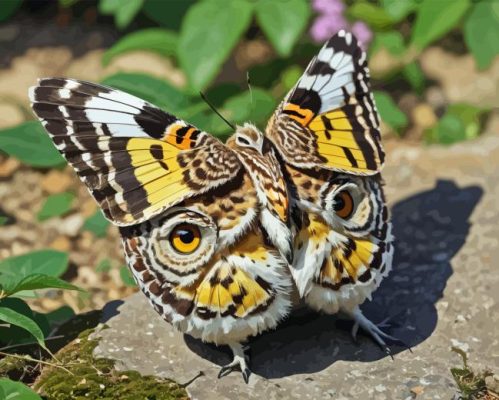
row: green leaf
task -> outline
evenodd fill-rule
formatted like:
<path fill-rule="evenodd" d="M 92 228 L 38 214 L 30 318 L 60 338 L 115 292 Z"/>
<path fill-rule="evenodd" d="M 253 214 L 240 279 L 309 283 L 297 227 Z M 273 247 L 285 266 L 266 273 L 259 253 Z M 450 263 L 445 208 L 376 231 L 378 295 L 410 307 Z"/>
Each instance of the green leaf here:
<path fill-rule="evenodd" d="M 251 22 L 253 6 L 249 2 L 241 0 L 232 0 L 221 3 L 215 0 L 208 0 L 196 3 L 188 11 L 183 21 L 178 46 L 178 56 L 181 67 L 186 73 L 192 90 L 202 90 L 212 81 L 243 33 L 247 30 Z"/>
<path fill-rule="evenodd" d="M 176 55 L 177 44 L 178 38 L 176 33 L 165 29 L 157 28 L 151 28 L 134 32 L 125 36 L 104 53 L 102 61 L 104 65 L 108 65 L 111 59 L 121 54 L 132 51 L 139 50 L 143 50 L 155 52 L 163 56 L 169 57 Z"/>
<path fill-rule="evenodd" d="M 353 5 L 347 9 L 347 15 L 352 19 L 356 19 L 364 21 L 373 28 L 377 30 L 385 29 L 393 25 L 394 20 L 390 14 L 384 9 L 373 4 L 362 1 L 358 1 L 353 3 Z"/>
<path fill-rule="evenodd" d="M 128 267 L 126 266 L 122 266 L 119 271 L 123 283 L 127 286 L 131 287 L 135 287 L 136 283 Z"/>
<path fill-rule="evenodd" d="M 297 65 L 291 65 L 285 70 L 283 72 L 281 76 L 281 81 L 285 91 L 287 92 L 288 91 L 295 86 L 297 82 L 301 76 L 303 72 L 303 68 L 301 66 Z"/>
<path fill-rule="evenodd" d="M 409 14 L 417 8 L 417 0 L 381 0 L 382 7 L 391 17 L 394 22 L 398 22 L 405 18 Z"/>
<path fill-rule="evenodd" d="M 466 104 L 459 103 L 450 105 L 447 110 L 444 116 L 438 121 L 437 125 L 429 129 L 425 133 L 425 138 L 427 143 L 431 143 L 450 144 L 461 141 L 475 138 L 479 135 L 481 128 L 481 122 L 480 117 L 486 110 Z"/>
<path fill-rule="evenodd" d="M 240 93 L 241 93 L 241 89 L 240 85 L 233 83 L 229 83 L 225 82 L 227 83 L 222 83 L 215 86 L 209 88 L 205 93 L 206 96 L 213 105 L 218 108 L 223 106 L 224 102 L 231 97 Z M 197 96 L 198 102 L 201 100 L 199 96 Z"/>
<path fill-rule="evenodd" d="M 402 73 L 404 77 L 409 83 L 414 90 L 419 94 L 421 94 L 424 88 L 426 78 L 418 63 L 417 62 L 413 62 L 404 66 Z"/>
<path fill-rule="evenodd" d="M 55 277 L 59 277 L 67 270 L 68 264 L 68 254 L 64 252 L 60 252 L 55 250 L 40 250 L 17 256 L 10 257 L 0 261 L 0 274 L 2 274 L 2 279 L 5 277 L 24 277 L 33 274 L 43 274 Z"/>
<path fill-rule="evenodd" d="M 184 16 L 187 11 L 197 0 L 157 1 L 159 0 L 146 0 L 143 7 L 142 12 L 149 18 L 161 26 L 173 30 L 178 31 L 181 25 Z"/>
<path fill-rule="evenodd" d="M 309 2 L 305 0 L 298 0 L 276 1 L 263 0 L 256 3 L 256 17 L 261 28 L 279 55 L 285 57 L 290 56 L 293 46 L 302 34 L 307 25 L 311 12 Z"/>
<path fill-rule="evenodd" d="M 469 0 L 436 1 L 434 0 L 422 0 L 419 6 L 416 20 L 413 27 L 411 41 L 414 46 L 422 50 L 432 42 L 442 37 L 459 23 L 469 6 Z"/>
<path fill-rule="evenodd" d="M 149 102 L 172 113 L 176 113 L 185 109 L 188 105 L 189 101 L 186 95 L 167 82 L 145 74 L 135 73 L 118 73 L 105 78 L 101 83 L 129 93 Z"/>
<path fill-rule="evenodd" d="M 408 122 L 408 118 L 398 107 L 390 96 L 387 92 L 375 91 L 373 93 L 375 100 L 376 105 L 381 117 L 381 119 L 393 129 L 399 133 L 401 129 L 407 126 Z"/>
<path fill-rule="evenodd" d="M 100 272 L 105 273 L 109 272 L 111 268 L 111 263 L 109 259 L 105 258 L 106 259 L 101 260 L 97 266 L 95 267 L 96 272 Z"/>
<path fill-rule="evenodd" d="M 393 31 L 381 32 L 377 32 L 371 45 L 369 50 L 374 54 L 382 48 L 384 48 L 391 54 L 398 56 L 402 55 L 406 49 L 403 36 L 399 31 L 391 30 Z"/>
<path fill-rule="evenodd" d="M 39 221 L 42 221 L 52 217 L 64 215 L 71 210 L 75 195 L 69 192 L 62 193 L 51 195 L 46 199 L 40 211 L 38 212 L 37 217 Z"/>
<path fill-rule="evenodd" d="M 29 121 L 14 127 L 6 129 L 0 131 L 0 150 L 18 159 L 29 166 L 46 168 L 63 166 L 66 162 L 57 150 L 42 126 L 38 121 Z"/>
<path fill-rule="evenodd" d="M 0 323 L 0 343 L 1 345 L 25 343 L 34 341 L 31 334 L 25 330 L 14 325 L 7 326 Z M 0 300 L 0 306 L 10 309 L 25 316 L 30 319 L 35 320 L 35 313 L 30 308 L 24 300 L 13 297 L 6 297 Z M 42 328 L 39 323 L 40 328 Z"/>
<path fill-rule="evenodd" d="M 84 290 L 59 278 L 43 274 L 31 274 L 15 281 L 11 279 L 6 286 L 4 281 L 2 283 L 2 287 L 5 292 L 6 296 L 10 296 L 15 293 L 26 290 L 54 289 L 61 289 L 82 291 Z"/>
<path fill-rule="evenodd" d="M 0 226 L 5 225 L 7 223 L 8 219 L 8 217 L 4 216 L 0 216 Z"/>
<path fill-rule="evenodd" d="M 99 209 L 95 214 L 86 219 L 83 226 L 83 230 L 89 231 L 97 237 L 105 237 L 107 233 L 107 230 L 109 226 L 110 222 L 105 218 Z"/>
<path fill-rule="evenodd" d="M 109 15 L 114 15 L 115 22 L 116 26 L 120 29 L 127 27 L 132 20 L 142 7 L 144 0 L 128 0 L 124 1 L 120 0 L 100 0 L 99 5 L 99 10 L 102 14 Z"/>
<path fill-rule="evenodd" d="M 479 68 L 484 69 L 490 66 L 491 62 L 499 53 L 499 3 L 492 1 L 481 1 L 474 4 L 471 11 L 466 20 L 464 26 L 464 36 L 467 46 L 473 55 Z"/>
<path fill-rule="evenodd" d="M 248 91 L 235 96 L 226 101 L 222 109 L 223 115 L 230 121 L 237 123 L 251 122 L 257 124 L 265 124 L 276 107 L 276 102 L 274 98 L 263 89 L 256 88 L 252 88 L 251 93 Z"/>
<path fill-rule="evenodd" d="M 0 306 L 0 320 L 5 322 L 19 327 L 29 332 L 36 340 L 41 347 L 45 348 L 44 337 L 43 333 L 39 326 L 33 320 L 18 312 L 6 307 Z"/>
<path fill-rule="evenodd" d="M 0 378 L 0 398 L 7 400 L 42 400 L 42 398 L 27 386 L 22 383 L 11 380 L 7 378 Z"/>
<path fill-rule="evenodd" d="M 22 4 L 22 0 L 3 0 L 0 9 L 0 22 L 6 21 L 10 16 L 11 16 L 19 9 Z"/>

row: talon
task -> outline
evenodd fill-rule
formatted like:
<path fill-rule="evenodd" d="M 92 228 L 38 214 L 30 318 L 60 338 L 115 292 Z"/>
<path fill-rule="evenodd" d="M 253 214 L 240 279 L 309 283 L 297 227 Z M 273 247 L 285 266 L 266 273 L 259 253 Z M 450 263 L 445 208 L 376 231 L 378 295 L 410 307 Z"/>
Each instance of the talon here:
<path fill-rule="evenodd" d="M 223 366 L 220 370 L 218 374 L 218 379 L 220 379 L 225 376 L 229 374 L 229 373 L 233 371 L 233 366 L 230 364 Z"/>
<path fill-rule="evenodd" d="M 355 322 L 351 332 L 352 336 L 355 342 L 357 332 L 359 327 L 366 331 L 387 355 L 394 359 L 392 352 L 383 339 L 387 339 L 393 342 L 400 344 L 413 353 L 410 347 L 401 340 L 397 338 L 387 334 L 380 329 L 381 326 L 386 326 L 386 322 L 391 318 L 384 319 L 381 324 L 377 325 L 372 322 L 364 316 L 359 308 L 356 308 L 351 314 Z"/>
<path fill-rule="evenodd" d="M 392 353 L 390 348 L 387 346 L 386 345 L 384 349 L 387 354 L 387 355 L 391 357 L 392 361 L 394 361 L 394 357 Z"/>
<path fill-rule="evenodd" d="M 234 358 L 232 362 L 224 366 L 222 366 L 218 374 L 219 379 L 229 374 L 236 369 L 240 369 L 245 383 L 248 383 L 251 372 L 247 365 L 248 363 L 248 358 L 245 353 L 248 348 L 247 346 L 243 346 L 238 343 L 229 345 L 234 355 Z"/>
<path fill-rule="evenodd" d="M 244 380 L 247 385 L 249 381 L 249 377 L 251 373 L 251 372 L 249 368 L 245 368 L 242 372 L 242 375 Z"/>

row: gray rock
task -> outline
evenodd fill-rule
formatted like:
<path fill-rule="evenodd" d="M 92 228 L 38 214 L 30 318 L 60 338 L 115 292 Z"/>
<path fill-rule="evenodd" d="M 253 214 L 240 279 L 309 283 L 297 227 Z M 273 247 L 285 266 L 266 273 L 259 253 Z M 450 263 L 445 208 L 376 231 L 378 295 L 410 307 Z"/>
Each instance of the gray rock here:
<path fill-rule="evenodd" d="M 497 369 L 499 365 L 499 312 L 499 274 L 496 269 L 499 256 L 499 137 L 489 136 L 476 141 L 463 143 L 449 147 L 397 147 L 388 152 L 389 161 L 384 173 L 387 194 L 392 210 L 397 248 L 393 271 L 362 310 L 376 323 L 391 316 L 389 331 L 412 346 L 412 353 L 403 347 L 393 346 L 395 360 L 391 360 L 367 336 L 361 336 L 357 344 L 352 342 L 349 332 L 350 322 L 304 311 L 287 320 L 278 330 L 261 335 L 251 340 L 252 374 L 249 384 L 245 385 L 239 373 L 234 373 L 222 379 L 216 379 L 220 365 L 231 361 L 228 349 L 211 347 L 176 332 L 154 312 L 142 294 L 131 295 L 118 309 L 118 313 L 107 322 L 110 328 L 100 331 L 101 341 L 95 352 L 99 355 L 116 359 L 119 367 L 170 378 L 182 383 L 189 383 L 187 389 L 194 399 L 236 399 L 247 398 L 284 399 L 450 399 L 457 391 L 449 370 L 452 366 L 461 366 L 461 359 L 449 349 L 454 345 L 467 352 L 472 367 Z"/>

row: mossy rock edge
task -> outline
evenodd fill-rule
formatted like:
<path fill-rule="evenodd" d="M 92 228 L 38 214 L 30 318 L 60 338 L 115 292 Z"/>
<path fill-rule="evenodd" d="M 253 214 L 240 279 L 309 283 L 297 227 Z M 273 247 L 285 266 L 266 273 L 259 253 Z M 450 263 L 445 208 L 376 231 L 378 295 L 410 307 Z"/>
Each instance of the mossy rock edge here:
<path fill-rule="evenodd" d="M 126 400 L 173 400 L 189 398 L 185 389 L 173 381 L 152 376 L 143 376 L 135 371 L 119 371 L 114 368 L 115 363 L 112 359 L 94 358 L 93 352 L 99 341 L 89 337 L 94 330 L 90 329 L 82 332 L 77 339 L 59 351 L 55 356 L 70 373 L 63 369 L 54 366 L 44 367 L 33 388 L 48 400 L 84 400 L 92 399 L 113 400 L 117 399 Z"/>

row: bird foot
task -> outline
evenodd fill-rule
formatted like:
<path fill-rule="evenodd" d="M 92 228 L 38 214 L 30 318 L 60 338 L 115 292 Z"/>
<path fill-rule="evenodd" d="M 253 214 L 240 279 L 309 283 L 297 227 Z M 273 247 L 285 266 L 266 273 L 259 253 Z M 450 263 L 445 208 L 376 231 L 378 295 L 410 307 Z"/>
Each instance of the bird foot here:
<path fill-rule="evenodd" d="M 386 344 L 385 339 L 402 345 L 412 352 L 411 348 L 406 343 L 399 339 L 384 332 L 380 327 L 387 327 L 390 325 L 386 323 L 390 318 L 386 319 L 377 325 L 364 316 L 362 312 L 358 307 L 350 314 L 355 321 L 351 331 L 352 339 L 356 341 L 357 334 L 360 327 L 370 335 L 373 339 L 381 348 L 388 355 L 393 359 L 394 359 L 393 355 L 389 346 Z"/>
<path fill-rule="evenodd" d="M 221 367 L 218 376 L 219 379 L 229 374 L 233 371 L 239 369 L 245 382 L 248 383 L 251 372 L 248 366 L 249 362 L 249 358 L 245 353 L 246 348 L 239 343 L 235 344 L 231 344 L 229 345 L 234 355 L 233 361 L 230 363 Z"/>

